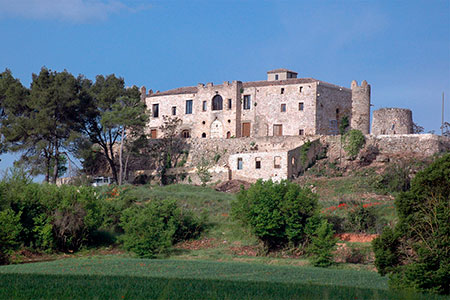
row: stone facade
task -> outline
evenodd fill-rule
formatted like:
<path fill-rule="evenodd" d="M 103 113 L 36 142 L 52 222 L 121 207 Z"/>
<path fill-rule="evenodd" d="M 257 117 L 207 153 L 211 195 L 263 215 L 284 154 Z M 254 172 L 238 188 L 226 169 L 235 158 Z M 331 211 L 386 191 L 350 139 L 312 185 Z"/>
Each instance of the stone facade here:
<path fill-rule="evenodd" d="M 357 82 L 354 79 L 351 84 L 352 96 L 352 109 L 351 128 L 359 130 L 364 134 L 369 134 L 370 126 L 370 94 L 371 88 L 366 81 L 362 81 L 361 86 L 358 86 Z"/>
<path fill-rule="evenodd" d="M 378 110 L 374 111 L 373 115 L 372 126 L 372 134 L 377 135 L 386 135 L 405 134 L 409 134 L 413 133 L 413 125 L 412 114 L 411 110 L 407 109 L 397 108 L 383 108 Z"/>
<path fill-rule="evenodd" d="M 352 90 L 311 78 L 297 78 L 297 73 L 284 69 L 268 71 L 268 81 L 243 82 L 236 81 L 215 85 L 211 83 L 153 93 L 151 89 L 147 95 L 145 87 L 140 89 L 151 113 L 148 129 L 153 132 L 153 137 L 160 137 L 159 127 L 163 124 L 163 115 L 178 117 L 182 120 L 182 126 L 186 137 L 199 138 L 263 137 L 268 136 L 284 136 L 330 134 L 337 134 L 338 122 L 345 115 L 351 118 L 352 108 Z"/>

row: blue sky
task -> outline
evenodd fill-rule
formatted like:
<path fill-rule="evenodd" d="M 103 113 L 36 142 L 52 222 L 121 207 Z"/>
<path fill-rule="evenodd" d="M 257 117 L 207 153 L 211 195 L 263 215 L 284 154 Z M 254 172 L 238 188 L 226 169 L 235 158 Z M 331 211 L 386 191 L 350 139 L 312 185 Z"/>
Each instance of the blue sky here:
<path fill-rule="evenodd" d="M 446 121 L 450 119 L 450 1 L 350 1 L 225 1 L 213 0 L 205 1 L 77 0 L 0 0 L 0 70 L 8 68 L 28 87 L 33 73 L 37 73 L 43 65 L 58 72 L 66 69 L 75 75 L 83 74 L 92 79 L 98 74 L 115 74 L 125 78 L 127 85 L 145 85 L 147 89 L 162 90 L 208 82 L 221 83 L 226 80 L 252 81 L 265 79 L 267 70 L 282 67 L 297 71 L 300 77 L 311 77 L 348 87 L 353 78 L 360 82 L 364 79 L 371 84 L 373 109 L 384 107 L 402 107 L 412 109 L 414 121 L 428 130 L 440 131 L 442 91 L 446 94 Z M 10 166 L 12 161 L 11 156 L 1 155 L 0 170 Z"/>

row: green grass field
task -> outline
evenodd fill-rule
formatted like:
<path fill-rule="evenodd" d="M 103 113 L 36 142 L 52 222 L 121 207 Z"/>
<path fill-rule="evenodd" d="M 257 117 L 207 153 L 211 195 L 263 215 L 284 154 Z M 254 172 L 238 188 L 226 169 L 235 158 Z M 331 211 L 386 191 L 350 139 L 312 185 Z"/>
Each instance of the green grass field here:
<path fill-rule="evenodd" d="M 367 271 L 324 269 L 308 267 L 281 266 L 228 262 L 169 260 L 152 260 L 114 257 L 105 257 L 69 259 L 41 263 L 0 266 L 0 299 L 446 299 L 441 297 L 413 294 L 397 294 L 387 289 L 387 280 L 376 273 Z"/>

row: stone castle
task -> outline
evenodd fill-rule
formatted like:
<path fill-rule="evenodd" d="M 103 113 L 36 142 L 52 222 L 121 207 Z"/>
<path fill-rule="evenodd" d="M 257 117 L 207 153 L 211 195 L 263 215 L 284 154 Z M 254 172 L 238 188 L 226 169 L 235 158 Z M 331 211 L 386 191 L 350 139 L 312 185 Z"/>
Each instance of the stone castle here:
<path fill-rule="evenodd" d="M 246 82 L 234 81 L 216 85 L 210 83 L 187 87 L 183 87 L 161 92 L 146 91 L 145 87 L 140 88 L 142 100 L 146 102 L 151 114 L 148 129 L 153 139 L 163 136 L 159 129 L 164 123 L 163 116 L 180 118 L 182 122 L 180 133 L 187 141 L 191 148 L 187 167 L 182 172 L 193 173 L 198 159 L 212 152 L 221 153 L 221 159 L 210 168 L 214 179 L 221 180 L 238 179 L 255 180 L 259 178 L 276 180 L 293 178 L 299 175 L 305 167 L 300 161 L 301 148 L 306 141 L 317 142 L 321 138 L 338 135 L 341 120 L 345 116 L 349 119 L 351 128 L 359 130 L 367 135 L 371 132 L 375 135 L 385 136 L 412 134 L 413 123 L 411 110 L 392 108 L 376 110 L 373 115 L 372 127 L 370 132 L 371 86 L 364 80 L 359 86 L 356 81 L 352 81 L 351 88 L 342 87 L 312 78 L 297 78 L 297 73 L 286 69 L 276 69 L 267 72 L 267 80 Z M 434 144 L 432 151 L 438 151 L 441 146 L 439 141 Z M 315 146 L 309 150 L 308 156 L 314 156 Z M 409 139 L 409 144 L 416 144 Z"/>

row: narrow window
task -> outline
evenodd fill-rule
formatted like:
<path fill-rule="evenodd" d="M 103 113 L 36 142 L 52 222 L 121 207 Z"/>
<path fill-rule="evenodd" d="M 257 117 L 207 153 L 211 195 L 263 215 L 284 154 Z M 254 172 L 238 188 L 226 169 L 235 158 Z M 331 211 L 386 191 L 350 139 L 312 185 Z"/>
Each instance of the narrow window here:
<path fill-rule="evenodd" d="M 202 111 L 206 111 L 207 109 L 207 101 L 203 101 L 202 104 Z"/>
<path fill-rule="evenodd" d="M 299 93 L 302 93 L 303 89 L 303 87 L 299 87 Z"/>
<path fill-rule="evenodd" d="M 229 131 L 227 131 L 226 136 L 227 139 L 230 139 L 231 137 L 231 132 Z"/>
<path fill-rule="evenodd" d="M 281 104 L 281 112 L 286 112 L 286 104 Z"/>
<path fill-rule="evenodd" d="M 281 89 L 281 94 L 284 94 L 284 90 L 286 89 L 282 88 Z"/>
<path fill-rule="evenodd" d="M 202 138 L 206 138 L 206 133 L 202 133 Z"/>
<path fill-rule="evenodd" d="M 275 80 L 278 80 L 279 79 L 279 75 L 277 73 L 275 76 Z"/>
<path fill-rule="evenodd" d="M 186 114 L 192 114 L 192 110 L 193 100 L 186 100 Z"/>
<path fill-rule="evenodd" d="M 238 170 L 242 170 L 243 168 L 243 160 L 242 158 L 238 158 L 237 161 L 237 168 Z"/>
<path fill-rule="evenodd" d="M 304 135 L 304 129 L 299 129 L 299 135 Z"/>
<path fill-rule="evenodd" d="M 157 137 L 157 129 L 151 129 L 151 137 L 152 139 L 156 139 Z"/>
<path fill-rule="evenodd" d="M 176 106 L 173 106 L 172 109 L 172 115 L 176 115 Z"/>
<path fill-rule="evenodd" d="M 304 103 L 303 102 L 299 102 L 299 111 L 303 111 L 304 109 Z"/>
<path fill-rule="evenodd" d="M 255 169 L 261 169 L 261 159 L 260 157 L 256 157 L 255 160 Z"/>
<path fill-rule="evenodd" d="M 228 99 L 228 109 L 231 110 L 232 108 L 232 99 Z"/>
<path fill-rule="evenodd" d="M 279 156 L 275 156 L 274 159 L 274 168 L 277 169 L 281 168 L 281 157 Z"/>
<path fill-rule="evenodd" d="M 223 100 L 221 96 L 219 95 L 215 95 L 212 100 L 212 110 L 222 110 L 223 108 Z"/>
<path fill-rule="evenodd" d="M 159 104 L 153 104 L 152 108 L 153 114 L 153 116 L 154 118 L 158 118 L 159 116 Z"/>
<path fill-rule="evenodd" d="M 190 138 L 190 131 L 188 130 L 183 130 L 181 134 L 182 137 L 185 138 Z"/>
<path fill-rule="evenodd" d="M 245 110 L 249 110 L 251 106 L 251 95 L 244 95 L 244 99 L 243 108 Z"/>

